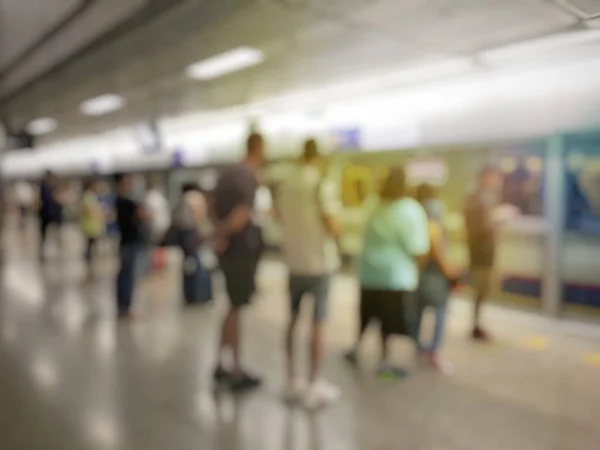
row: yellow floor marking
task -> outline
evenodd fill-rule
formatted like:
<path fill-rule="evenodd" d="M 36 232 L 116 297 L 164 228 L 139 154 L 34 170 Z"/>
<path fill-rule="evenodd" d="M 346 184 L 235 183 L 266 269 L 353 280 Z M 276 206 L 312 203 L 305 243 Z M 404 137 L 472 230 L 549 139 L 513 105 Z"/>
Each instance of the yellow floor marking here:
<path fill-rule="evenodd" d="M 521 343 L 524 347 L 536 350 L 542 351 L 547 349 L 549 344 L 548 340 L 542 337 L 534 336 L 523 340 Z"/>
<path fill-rule="evenodd" d="M 600 353 L 597 353 L 593 354 L 589 354 L 584 356 L 583 361 L 585 364 L 593 366 L 600 367 Z"/>

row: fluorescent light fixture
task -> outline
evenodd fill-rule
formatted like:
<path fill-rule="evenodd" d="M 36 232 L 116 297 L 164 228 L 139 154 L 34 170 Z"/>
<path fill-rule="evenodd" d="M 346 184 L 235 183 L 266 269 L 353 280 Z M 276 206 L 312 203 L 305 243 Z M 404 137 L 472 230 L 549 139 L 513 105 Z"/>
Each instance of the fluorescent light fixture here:
<path fill-rule="evenodd" d="M 593 43 L 600 42 L 600 30 L 583 30 L 556 34 L 541 38 L 501 47 L 486 50 L 480 53 L 479 57 L 483 63 L 494 64 L 500 64 L 510 62 L 528 61 L 532 59 L 537 59 L 550 56 L 571 55 L 579 50 L 585 50 L 585 45 Z"/>
<path fill-rule="evenodd" d="M 125 104 L 124 98 L 115 94 L 106 94 L 84 101 L 80 106 L 81 112 L 86 115 L 93 116 L 101 116 L 113 112 L 122 108 Z"/>
<path fill-rule="evenodd" d="M 188 66 L 186 72 L 188 77 L 201 80 L 210 80 L 257 65 L 263 62 L 265 58 L 264 53 L 260 50 L 253 48 L 243 46 L 223 53 L 198 62 Z"/>
<path fill-rule="evenodd" d="M 58 123 L 56 119 L 48 117 L 42 117 L 31 121 L 27 124 L 26 128 L 29 133 L 33 135 L 41 135 L 49 133 L 54 131 L 58 128 Z"/>
<path fill-rule="evenodd" d="M 300 107 L 308 108 L 344 99 L 346 100 L 353 97 L 359 98 L 364 95 L 387 90 L 437 81 L 456 76 L 467 74 L 473 71 L 475 67 L 471 59 L 467 58 L 453 58 L 427 62 L 412 66 L 403 67 L 385 74 L 356 79 L 342 80 L 323 88 L 298 91 L 284 94 L 276 98 L 256 103 L 254 107 L 259 110 L 271 112 L 275 109 L 281 108 Z"/>

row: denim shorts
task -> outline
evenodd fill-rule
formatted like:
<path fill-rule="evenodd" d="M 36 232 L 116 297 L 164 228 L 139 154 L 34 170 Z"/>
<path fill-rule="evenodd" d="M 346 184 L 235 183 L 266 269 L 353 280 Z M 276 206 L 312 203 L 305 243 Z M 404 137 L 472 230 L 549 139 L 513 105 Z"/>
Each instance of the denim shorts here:
<path fill-rule="evenodd" d="M 314 300 L 314 308 L 313 312 L 315 320 L 324 320 L 327 314 L 327 309 L 331 277 L 328 273 L 327 275 L 310 276 L 290 275 L 289 280 L 289 289 L 291 301 L 291 311 L 293 315 L 297 315 L 300 311 L 302 300 L 305 294 L 311 294 Z"/>

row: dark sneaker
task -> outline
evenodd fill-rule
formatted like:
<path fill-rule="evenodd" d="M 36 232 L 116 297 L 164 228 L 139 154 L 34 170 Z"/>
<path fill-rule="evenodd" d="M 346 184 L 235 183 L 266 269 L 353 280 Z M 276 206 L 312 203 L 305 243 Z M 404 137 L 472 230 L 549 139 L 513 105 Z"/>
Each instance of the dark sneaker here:
<path fill-rule="evenodd" d="M 353 365 L 357 365 L 358 363 L 358 355 L 356 351 L 357 350 L 350 350 L 344 354 L 344 359 L 349 363 Z"/>
<path fill-rule="evenodd" d="M 477 341 L 484 342 L 488 342 L 492 340 L 491 336 L 483 329 L 481 328 L 477 327 L 473 329 L 472 334 L 472 338 Z"/>
<path fill-rule="evenodd" d="M 117 314 L 118 319 L 124 321 L 132 321 L 138 318 L 137 317 L 137 316 L 133 311 L 129 310 L 119 310 Z"/>
<path fill-rule="evenodd" d="M 383 380 L 394 380 L 403 379 L 408 376 L 408 371 L 404 369 L 397 367 L 390 366 L 384 365 L 386 366 L 380 366 L 378 373 L 379 378 Z"/>
<path fill-rule="evenodd" d="M 215 370 L 213 376 L 214 381 L 219 384 L 229 382 L 231 378 L 231 374 L 227 371 L 221 366 L 218 366 Z"/>
<path fill-rule="evenodd" d="M 252 376 L 244 372 L 241 377 L 231 378 L 230 383 L 232 391 L 240 392 L 255 389 L 261 386 L 262 382 L 260 378 Z"/>

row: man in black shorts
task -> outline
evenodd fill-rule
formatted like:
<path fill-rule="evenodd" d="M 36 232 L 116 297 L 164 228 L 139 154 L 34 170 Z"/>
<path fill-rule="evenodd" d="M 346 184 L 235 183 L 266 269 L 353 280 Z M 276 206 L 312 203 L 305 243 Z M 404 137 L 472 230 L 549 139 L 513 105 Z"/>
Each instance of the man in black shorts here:
<path fill-rule="evenodd" d="M 255 194 L 258 187 L 257 170 L 262 164 L 264 159 L 263 140 L 259 134 L 252 132 L 247 141 L 247 155 L 244 161 L 224 172 L 218 182 L 214 192 L 211 211 L 215 224 L 215 249 L 219 256 L 219 264 L 225 279 L 227 292 L 230 302 L 230 307 L 222 325 L 220 342 L 218 352 L 218 361 L 214 376 L 216 382 L 229 382 L 234 390 L 243 390 L 257 387 L 261 384 L 261 380 L 248 374 L 242 367 L 240 353 L 240 316 L 242 307 L 249 304 L 255 289 L 254 280 L 258 260 L 257 256 L 261 245 L 260 230 L 253 222 L 253 214 Z M 226 349 L 230 349 L 233 357 L 233 366 L 231 370 L 225 369 L 223 362 L 223 355 Z"/>
<path fill-rule="evenodd" d="M 116 281 L 117 307 L 118 317 L 122 319 L 132 319 L 133 315 L 131 309 L 138 270 L 139 257 L 143 247 L 143 228 L 147 218 L 147 212 L 132 198 L 133 182 L 133 176 L 129 174 L 116 174 L 115 179 L 118 190 L 115 206 L 120 237 L 119 254 L 119 269 Z"/>
<path fill-rule="evenodd" d="M 61 230 L 63 218 L 63 208 L 60 200 L 60 196 L 58 190 L 58 181 L 55 175 L 48 171 L 45 174 L 40 186 L 39 203 L 40 245 L 39 250 L 40 260 L 44 262 L 45 256 L 44 251 L 48 229 L 51 225 L 55 225 L 59 246 L 62 245 L 62 241 Z"/>

